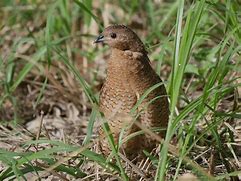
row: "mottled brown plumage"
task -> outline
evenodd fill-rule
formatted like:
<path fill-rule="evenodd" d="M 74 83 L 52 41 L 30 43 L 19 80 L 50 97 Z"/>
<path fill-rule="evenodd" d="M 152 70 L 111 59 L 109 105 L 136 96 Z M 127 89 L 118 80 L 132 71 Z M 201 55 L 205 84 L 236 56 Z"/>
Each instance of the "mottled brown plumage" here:
<path fill-rule="evenodd" d="M 103 32 L 97 39 L 95 43 L 103 42 L 111 47 L 111 55 L 108 61 L 107 77 L 100 94 L 100 110 L 103 112 L 106 119 L 107 120 L 116 143 L 118 142 L 120 133 L 124 127 L 126 131 L 124 137 L 139 130 L 139 128 L 133 123 L 135 119 L 130 115 L 130 111 L 137 102 L 141 95 L 145 93 L 147 89 L 162 81 L 152 68 L 143 44 L 137 35 L 129 28 L 123 25 L 114 25 L 106 28 Z M 143 101 L 136 111 L 136 114 L 140 114 L 136 120 L 137 121 L 149 128 L 154 127 L 162 127 L 166 128 L 169 114 L 168 101 L 164 85 L 161 85 L 150 93 Z M 126 154 L 132 158 L 144 150 L 151 151 L 156 145 L 156 141 L 146 134 L 137 136 L 136 136 L 125 143 L 122 147 Z M 102 127 L 99 131 L 100 137 L 104 138 L 100 143 L 100 150 L 107 156 L 110 152 L 110 148 Z M 159 96 L 160 97 L 149 103 L 151 100 Z M 163 131 L 159 135 L 164 136 Z"/>

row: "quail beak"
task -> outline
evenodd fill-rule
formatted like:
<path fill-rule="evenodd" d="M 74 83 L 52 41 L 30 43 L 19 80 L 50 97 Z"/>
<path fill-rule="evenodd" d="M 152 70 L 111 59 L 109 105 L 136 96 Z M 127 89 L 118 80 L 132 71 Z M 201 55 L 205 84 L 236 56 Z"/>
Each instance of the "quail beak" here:
<path fill-rule="evenodd" d="M 101 36 L 98 36 L 96 40 L 93 42 L 96 43 L 104 42 L 105 39 L 103 35 L 99 35 Z"/>

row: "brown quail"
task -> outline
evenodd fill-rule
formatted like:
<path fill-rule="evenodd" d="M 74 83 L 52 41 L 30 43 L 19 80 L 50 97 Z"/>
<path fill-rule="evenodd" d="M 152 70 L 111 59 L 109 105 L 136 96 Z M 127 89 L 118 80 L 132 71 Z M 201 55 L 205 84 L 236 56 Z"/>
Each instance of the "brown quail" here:
<path fill-rule="evenodd" d="M 166 128 L 167 126 L 169 114 L 169 105 L 166 90 L 163 84 L 147 95 L 139 106 L 136 112 L 139 115 L 136 120 L 133 117 L 130 113 L 131 110 L 141 96 L 151 87 L 161 82 L 161 80 L 152 68 L 143 43 L 136 34 L 129 28 L 123 25 L 113 25 L 104 29 L 100 36 L 95 41 L 95 43 L 103 42 L 111 48 L 111 54 L 108 60 L 107 77 L 102 88 L 100 95 L 100 111 L 103 112 L 108 123 L 116 144 L 118 143 L 121 131 L 125 128 L 124 138 L 129 135 L 140 130 L 133 122 L 138 121 L 146 127 L 148 128 L 157 127 Z M 123 144 L 122 148 L 127 156 L 132 158 L 140 154 L 144 150 L 151 151 L 156 145 L 156 141 L 147 134 L 137 136 L 133 137 Z M 111 150 L 102 127 L 99 131 L 100 138 L 105 138 L 100 141 L 100 149 L 105 155 L 109 155 Z M 166 133 L 162 131 L 158 134 L 163 137 Z"/>

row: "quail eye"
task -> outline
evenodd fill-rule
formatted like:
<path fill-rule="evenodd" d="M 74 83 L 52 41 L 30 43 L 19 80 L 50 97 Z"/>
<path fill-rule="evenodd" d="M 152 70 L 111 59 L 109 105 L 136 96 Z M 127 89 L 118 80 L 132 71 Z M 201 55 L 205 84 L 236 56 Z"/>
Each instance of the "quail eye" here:
<path fill-rule="evenodd" d="M 111 38 L 114 38 L 112 39 L 116 38 L 117 34 L 116 36 L 116 33 L 112 33 L 110 34 Z"/>

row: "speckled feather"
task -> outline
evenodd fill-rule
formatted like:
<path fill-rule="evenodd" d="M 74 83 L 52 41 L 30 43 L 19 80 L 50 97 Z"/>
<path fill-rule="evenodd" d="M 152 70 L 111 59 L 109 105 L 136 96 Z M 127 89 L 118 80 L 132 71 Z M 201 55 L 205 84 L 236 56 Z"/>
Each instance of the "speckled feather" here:
<path fill-rule="evenodd" d="M 141 96 L 149 88 L 162 81 L 152 68 L 143 44 L 135 33 L 128 28 L 122 25 L 115 25 L 106 28 L 103 33 L 106 36 L 113 31 L 118 35 L 121 34 L 127 37 L 129 45 L 124 47 L 132 47 L 128 49 L 119 48 L 119 43 L 117 47 L 111 42 L 109 46 L 112 48 L 111 56 L 108 61 L 107 77 L 100 94 L 100 109 L 104 114 L 107 120 L 116 143 L 118 141 L 121 130 L 128 125 L 129 126 L 124 136 L 124 137 L 140 129 L 133 123 L 133 118 L 129 113 L 138 100 L 138 96 Z M 139 121 L 147 127 L 162 127 L 166 128 L 168 122 L 169 110 L 168 101 L 164 85 L 161 86 L 152 91 L 143 101 L 137 110 L 141 110 L 145 106 L 153 99 L 158 96 L 162 97 L 149 104 L 139 116 L 136 121 Z M 131 157 L 135 157 L 144 149 L 150 151 L 156 146 L 156 141 L 146 134 L 145 135 L 137 136 L 133 138 L 123 145 L 122 147 L 127 155 L 131 155 Z M 107 156 L 110 152 L 110 148 L 107 139 L 105 139 L 100 142 L 100 150 Z M 99 133 L 101 137 L 105 137 L 103 129 L 99 128 Z M 164 136 L 163 132 L 159 135 Z"/>

